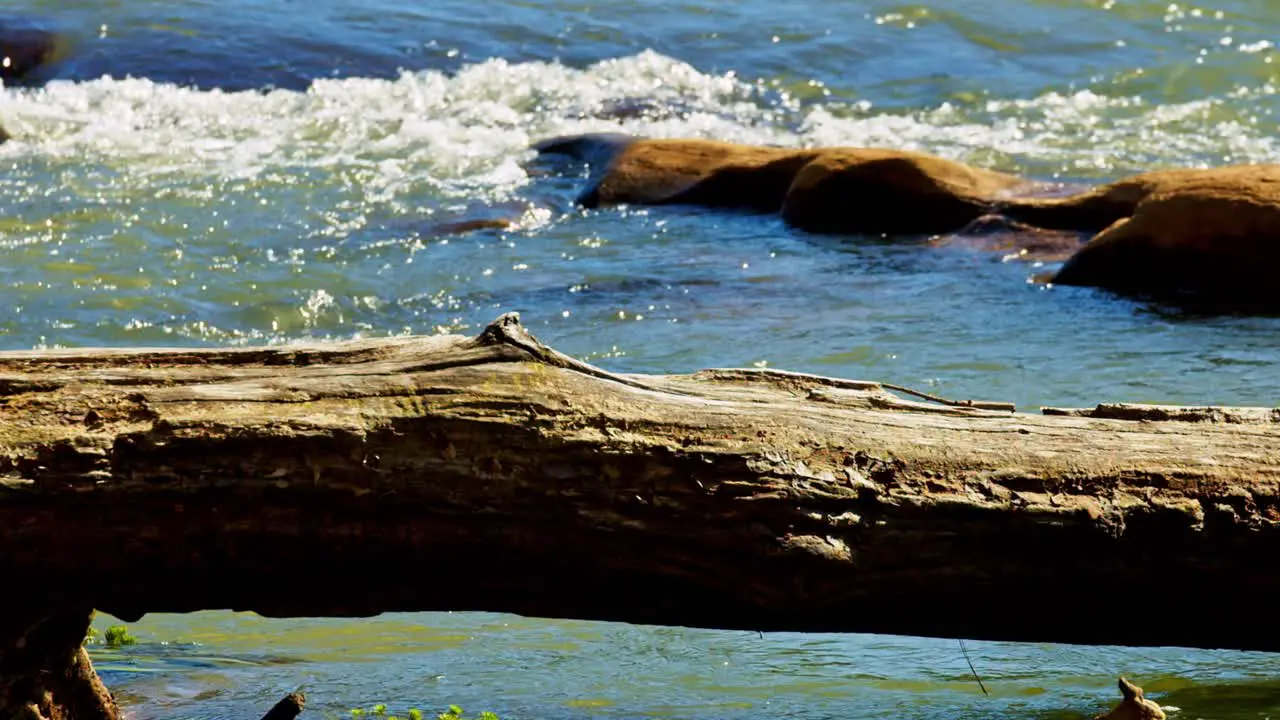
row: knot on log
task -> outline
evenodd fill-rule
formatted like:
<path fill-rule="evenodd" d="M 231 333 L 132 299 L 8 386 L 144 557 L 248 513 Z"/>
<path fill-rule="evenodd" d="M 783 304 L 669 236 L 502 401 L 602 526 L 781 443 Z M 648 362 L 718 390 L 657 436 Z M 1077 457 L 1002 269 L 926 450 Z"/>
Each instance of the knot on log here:
<path fill-rule="evenodd" d="M 490 345 L 509 344 L 523 347 L 530 344 L 541 346 L 539 342 L 534 339 L 523 326 L 518 312 L 509 312 L 503 314 L 486 326 L 477 339 L 482 345 Z"/>
<path fill-rule="evenodd" d="M 530 359 L 551 366 L 575 371 L 586 375 L 637 388 L 677 395 L 687 394 L 669 388 L 659 389 L 647 384 L 614 374 L 562 353 L 544 344 L 529 332 L 521 323 L 518 312 L 510 312 L 502 315 L 490 324 L 477 336 L 476 341 L 483 346 L 510 346 L 529 355 Z"/>

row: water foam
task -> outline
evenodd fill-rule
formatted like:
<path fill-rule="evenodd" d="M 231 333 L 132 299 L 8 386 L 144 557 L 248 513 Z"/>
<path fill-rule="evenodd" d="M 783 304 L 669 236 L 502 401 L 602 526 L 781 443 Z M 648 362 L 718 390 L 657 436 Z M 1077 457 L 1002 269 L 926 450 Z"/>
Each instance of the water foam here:
<path fill-rule="evenodd" d="M 225 180 L 273 177 L 283 182 L 313 173 L 330 173 L 362 188 L 366 201 L 378 203 L 419 189 L 461 196 L 507 191 L 528 182 L 521 164 L 530 142 L 549 135 L 613 129 L 659 137 L 706 137 L 789 146 L 868 145 L 909 148 L 1016 169 L 1020 164 L 1050 171 L 1125 171 L 1138 166 L 1274 160 L 1279 154 L 1273 140 L 1259 126 L 1255 103 L 1271 91 L 1261 88 L 1183 104 L 1149 105 L 1135 97 L 1114 97 L 1088 90 L 1067 94 L 1049 92 L 1035 98 L 980 100 L 912 111 L 882 112 L 866 103 L 818 104 L 798 102 L 766 81 L 750 82 L 731 74 L 710 75 L 672 58 L 649 51 L 576 69 L 552 62 L 512 63 L 497 59 L 471 65 L 452 75 L 431 71 L 403 74 L 395 79 L 329 79 L 316 81 L 307 91 L 204 91 L 134 78 L 52 83 L 44 89 L 3 89 L 0 122 L 15 138 L 0 149 L 12 161 L 26 156 L 71 166 L 94 162 L 125 174 L 125 181 L 182 184 L 200 176 Z"/>

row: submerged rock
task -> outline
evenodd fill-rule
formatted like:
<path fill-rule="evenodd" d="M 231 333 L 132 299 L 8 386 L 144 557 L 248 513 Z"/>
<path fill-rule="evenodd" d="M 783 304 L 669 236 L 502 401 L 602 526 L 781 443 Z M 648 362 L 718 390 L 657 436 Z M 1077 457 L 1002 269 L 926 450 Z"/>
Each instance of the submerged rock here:
<path fill-rule="evenodd" d="M 984 251 L 1001 253 L 1003 261 L 1050 263 L 1063 262 L 1080 249 L 1088 238 L 1087 234 L 1071 231 L 1040 228 L 999 215 L 991 214 L 982 216 L 955 232 L 937 235 L 930 239 L 930 245 L 937 247 L 957 246 Z"/>
<path fill-rule="evenodd" d="M 593 164 L 608 165 L 624 150 L 640 138 L 622 133 L 588 133 L 575 135 L 552 137 L 534 144 L 533 149 L 541 155 L 562 155 Z"/>
<path fill-rule="evenodd" d="M 7 82 L 29 80 L 37 71 L 57 61 L 65 53 L 66 43 L 58 34 L 37 28 L 20 26 L 16 23 L 0 20 L 0 80 Z"/>

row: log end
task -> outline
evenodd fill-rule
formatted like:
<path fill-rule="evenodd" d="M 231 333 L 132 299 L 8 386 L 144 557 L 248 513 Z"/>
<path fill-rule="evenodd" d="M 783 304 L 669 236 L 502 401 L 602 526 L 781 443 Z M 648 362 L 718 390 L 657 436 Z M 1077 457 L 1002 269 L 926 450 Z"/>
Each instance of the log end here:
<path fill-rule="evenodd" d="M 1095 720 L 1166 720 L 1166 715 L 1159 705 L 1145 697 L 1142 689 L 1121 676 L 1117 682 L 1122 695 L 1122 700 L 1113 710 L 1104 715 L 1096 716 Z"/>
<path fill-rule="evenodd" d="M 486 326 L 477 337 L 477 341 L 483 345 L 514 345 L 519 346 L 530 343 L 541 345 L 523 326 L 518 312 L 509 312 L 503 314 Z"/>
<path fill-rule="evenodd" d="M 294 692 L 287 695 L 278 702 L 267 714 L 263 716 L 262 720 L 293 720 L 302 712 L 305 707 L 305 695 L 300 692 Z"/>

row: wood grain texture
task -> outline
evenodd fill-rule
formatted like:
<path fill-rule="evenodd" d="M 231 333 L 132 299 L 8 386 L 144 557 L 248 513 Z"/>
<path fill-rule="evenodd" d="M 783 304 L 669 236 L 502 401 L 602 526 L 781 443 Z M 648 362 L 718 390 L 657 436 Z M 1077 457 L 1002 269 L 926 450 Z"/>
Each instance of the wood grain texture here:
<path fill-rule="evenodd" d="M 710 370 L 679 376 L 612 375 L 544 347 L 508 314 L 475 337 L 396 338 L 318 346 L 207 350 L 72 350 L 0 354 L 0 575 L 46 606 L 92 606 L 129 620 L 147 612 L 231 608 L 278 616 L 365 615 L 394 610 L 491 610 L 533 615 L 739 629 L 867 632 L 1030 641 L 1280 649 L 1280 638 L 1263 618 L 1280 586 L 1280 427 L 1275 410 L 1110 405 L 1037 414 L 918 401 L 875 384 L 776 371 Z M 1175 621 L 1147 622 L 1141 608 L 1172 604 Z"/>

